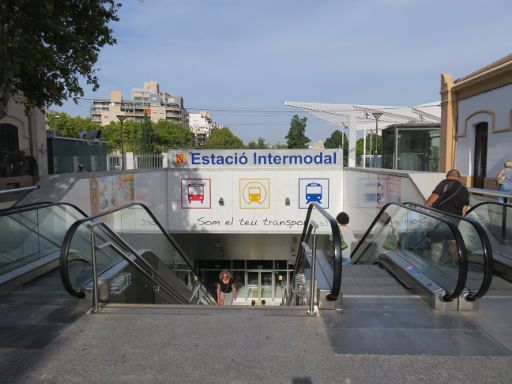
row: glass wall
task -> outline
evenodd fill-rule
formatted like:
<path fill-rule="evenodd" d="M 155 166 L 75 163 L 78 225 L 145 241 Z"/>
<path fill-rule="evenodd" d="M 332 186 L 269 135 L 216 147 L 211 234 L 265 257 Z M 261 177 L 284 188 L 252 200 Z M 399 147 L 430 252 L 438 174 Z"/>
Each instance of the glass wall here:
<path fill-rule="evenodd" d="M 55 174 L 77 172 L 79 164 L 84 165 L 85 171 L 107 171 L 107 142 L 92 140 L 87 140 L 59 137 L 47 137 L 48 157 L 48 174 Z"/>
<path fill-rule="evenodd" d="M 382 167 L 388 169 L 439 172 L 440 144 L 440 125 L 404 125 L 393 125 L 387 128 L 382 131 L 383 142 L 382 157 Z"/>

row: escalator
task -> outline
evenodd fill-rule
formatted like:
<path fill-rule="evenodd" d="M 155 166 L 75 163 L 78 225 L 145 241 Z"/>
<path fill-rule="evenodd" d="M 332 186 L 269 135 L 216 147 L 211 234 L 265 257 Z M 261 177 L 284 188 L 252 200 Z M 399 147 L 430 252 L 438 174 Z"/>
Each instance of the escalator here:
<path fill-rule="evenodd" d="M 494 274 L 509 282 L 512 282 L 512 205 L 496 202 L 483 202 L 470 208 L 467 213 L 467 216 L 473 219 L 481 224 L 485 230 L 491 243 L 494 260 L 494 266 L 493 270 Z"/>
<path fill-rule="evenodd" d="M 384 206 L 352 253 L 353 264 L 378 265 L 383 268 L 408 289 L 414 292 L 435 309 L 458 310 L 466 310 L 474 308 L 477 299 L 483 296 L 489 288 L 492 276 L 492 252 L 486 234 L 478 224 L 472 220 L 445 214 L 436 210 L 411 204 L 390 203 Z"/>
<path fill-rule="evenodd" d="M 336 220 L 316 202 L 309 205 L 295 261 L 293 274 L 290 285 L 285 291 L 283 298 L 283 305 L 294 306 L 309 306 L 309 311 L 311 315 L 315 314 L 317 309 L 341 309 L 342 255 L 342 240 Z"/>
<path fill-rule="evenodd" d="M 423 212 L 428 212 L 446 220 L 457 226 L 463 238 L 466 250 L 468 265 L 468 273 L 466 282 L 466 286 L 468 293 L 468 300 L 473 301 L 483 297 L 489 289 L 492 281 L 494 258 L 493 250 L 490 239 L 484 228 L 479 222 L 468 216 L 463 217 L 445 212 L 432 207 L 425 206 L 415 203 L 404 203 L 408 206 L 411 206 Z"/>
<path fill-rule="evenodd" d="M 21 285 L 58 267 L 59 252 L 66 232 L 73 222 L 86 216 L 84 212 L 74 205 L 66 203 L 58 203 L 42 202 L 13 207 L 0 211 L 0 287 L 4 290 L 11 286 Z"/>
<path fill-rule="evenodd" d="M 41 202 L 14 207 L 0 211 L 0 290 L 5 293 L 58 269 L 62 283 L 67 292 L 76 297 L 83 298 L 89 290 L 92 294 L 96 309 L 107 303 L 116 303 L 215 304 L 202 283 L 197 280 L 195 270 L 182 251 L 166 232 L 148 208 L 140 204 L 132 204 L 90 217 L 73 204 Z"/>
<path fill-rule="evenodd" d="M 83 218 L 75 222 L 66 233 L 61 250 L 60 259 L 60 274 L 65 288 L 71 295 L 81 298 L 85 297 L 88 291 L 92 294 L 94 310 L 98 311 L 100 307 L 109 304 L 199 304 L 212 305 L 216 302 L 197 278 L 195 269 L 179 246 L 165 230 L 153 214 L 145 205 L 138 203 L 131 203 L 116 209 L 105 211 L 93 216 Z"/>
<path fill-rule="evenodd" d="M 435 309 L 450 310 L 470 310 L 476 308 L 476 302 L 488 291 L 492 277 L 492 249 L 484 229 L 475 220 L 447 215 L 433 209 L 412 204 L 390 203 L 383 207 L 357 245 L 352 253 L 352 265 L 341 265 L 342 240 L 335 219 L 314 202 L 309 208 L 296 261 L 294 276 L 284 301 L 288 305 L 309 305 L 311 311 L 315 308 L 341 308 L 343 297 L 402 297 L 413 293 Z"/>

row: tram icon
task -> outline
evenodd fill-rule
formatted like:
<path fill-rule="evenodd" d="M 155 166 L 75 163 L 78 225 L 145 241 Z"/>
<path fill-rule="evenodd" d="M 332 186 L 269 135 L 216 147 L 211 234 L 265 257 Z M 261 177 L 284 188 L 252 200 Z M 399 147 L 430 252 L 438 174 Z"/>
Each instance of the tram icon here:
<path fill-rule="evenodd" d="M 322 192 L 323 188 L 321 184 L 313 182 L 314 183 L 309 183 L 305 186 L 306 198 L 306 203 L 308 204 L 312 202 L 317 202 L 321 205 L 322 196 Z"/>
<path fill-rule="evenodd" d="M 262 194 L 261 187 L 257 186 L 258 187 L 249 187 L 248 193 L 249 203 L 251 203 L 255 202 L 259 204 L 261 203 Z"/>
<path fill-rule="evenodd" d="M 187 195 L 189 204 L 193 201 L 199 201 L 202 205 L 204 201 L 204 188 L 205 184 L 188 184 L 187 189 Z"/>
<path fill-rule="evenodd" d="M 270 209 L 270 179 L 266 178 L 239 178 L 239 193 L 240 209 Z"/>

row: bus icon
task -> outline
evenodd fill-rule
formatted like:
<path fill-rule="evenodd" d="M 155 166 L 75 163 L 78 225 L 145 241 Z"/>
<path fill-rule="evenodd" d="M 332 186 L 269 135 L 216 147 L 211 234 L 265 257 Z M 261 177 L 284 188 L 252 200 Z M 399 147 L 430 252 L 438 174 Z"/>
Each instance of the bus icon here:
<path fill-rule="evenodd" d="M 201 205 L 204 201 L 204 188 L 205 184 L 188 184 L 187 187 L 187 195 L 189 204 L 193 201 L 200 201 Z"/>
<path fill-rule="evenodd" d="M 249 187 L 248 191 L 249 203 L 249 204 L 255 202 L 259 204 L 261 203 L 261 198 L 262 194 L 261 191 L 261 187 L 257 186 L 258 187 Z"/>

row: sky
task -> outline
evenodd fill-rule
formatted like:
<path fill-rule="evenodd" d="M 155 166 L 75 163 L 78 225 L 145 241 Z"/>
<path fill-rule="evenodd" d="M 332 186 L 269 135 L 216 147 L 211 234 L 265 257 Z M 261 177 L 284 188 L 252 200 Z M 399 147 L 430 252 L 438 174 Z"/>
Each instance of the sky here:
<path fill-rule="evenodd" d="M 130 98 L 131 87 L 142 87 L 144 80 L 158 80 L 161 89 L 173 95 L 183 96 L 185 107 L 192 113 L 200 109 L 208 109 L 217 123 L 228 126 L 246 142 L 263 137 L 271 143 L 284 143 L 294 111 L 284 106 L 284 101 L 293 101 L 411 106 L 439 100 L 440 78 L 442 72 L 461 77 L 512 52 L 512 1 L 507 0 L 275 0 L 123 0 L 118 23 L 111 24 L 118 44 L 103 48 L 97 65 L 100 89 L 94 92 L 84 83 L 85 98 L 108 98 L 111 89 L 121 89 L 125 98 Z M 309 115 L 299 113 L 309 117 L 306 134 L 314 141 L 323 140 L 337 128 Z M 90 101 L 81 100 L 77 105 L 70 101 L 55 109 L 75 115 L 89 116 Z"/>

